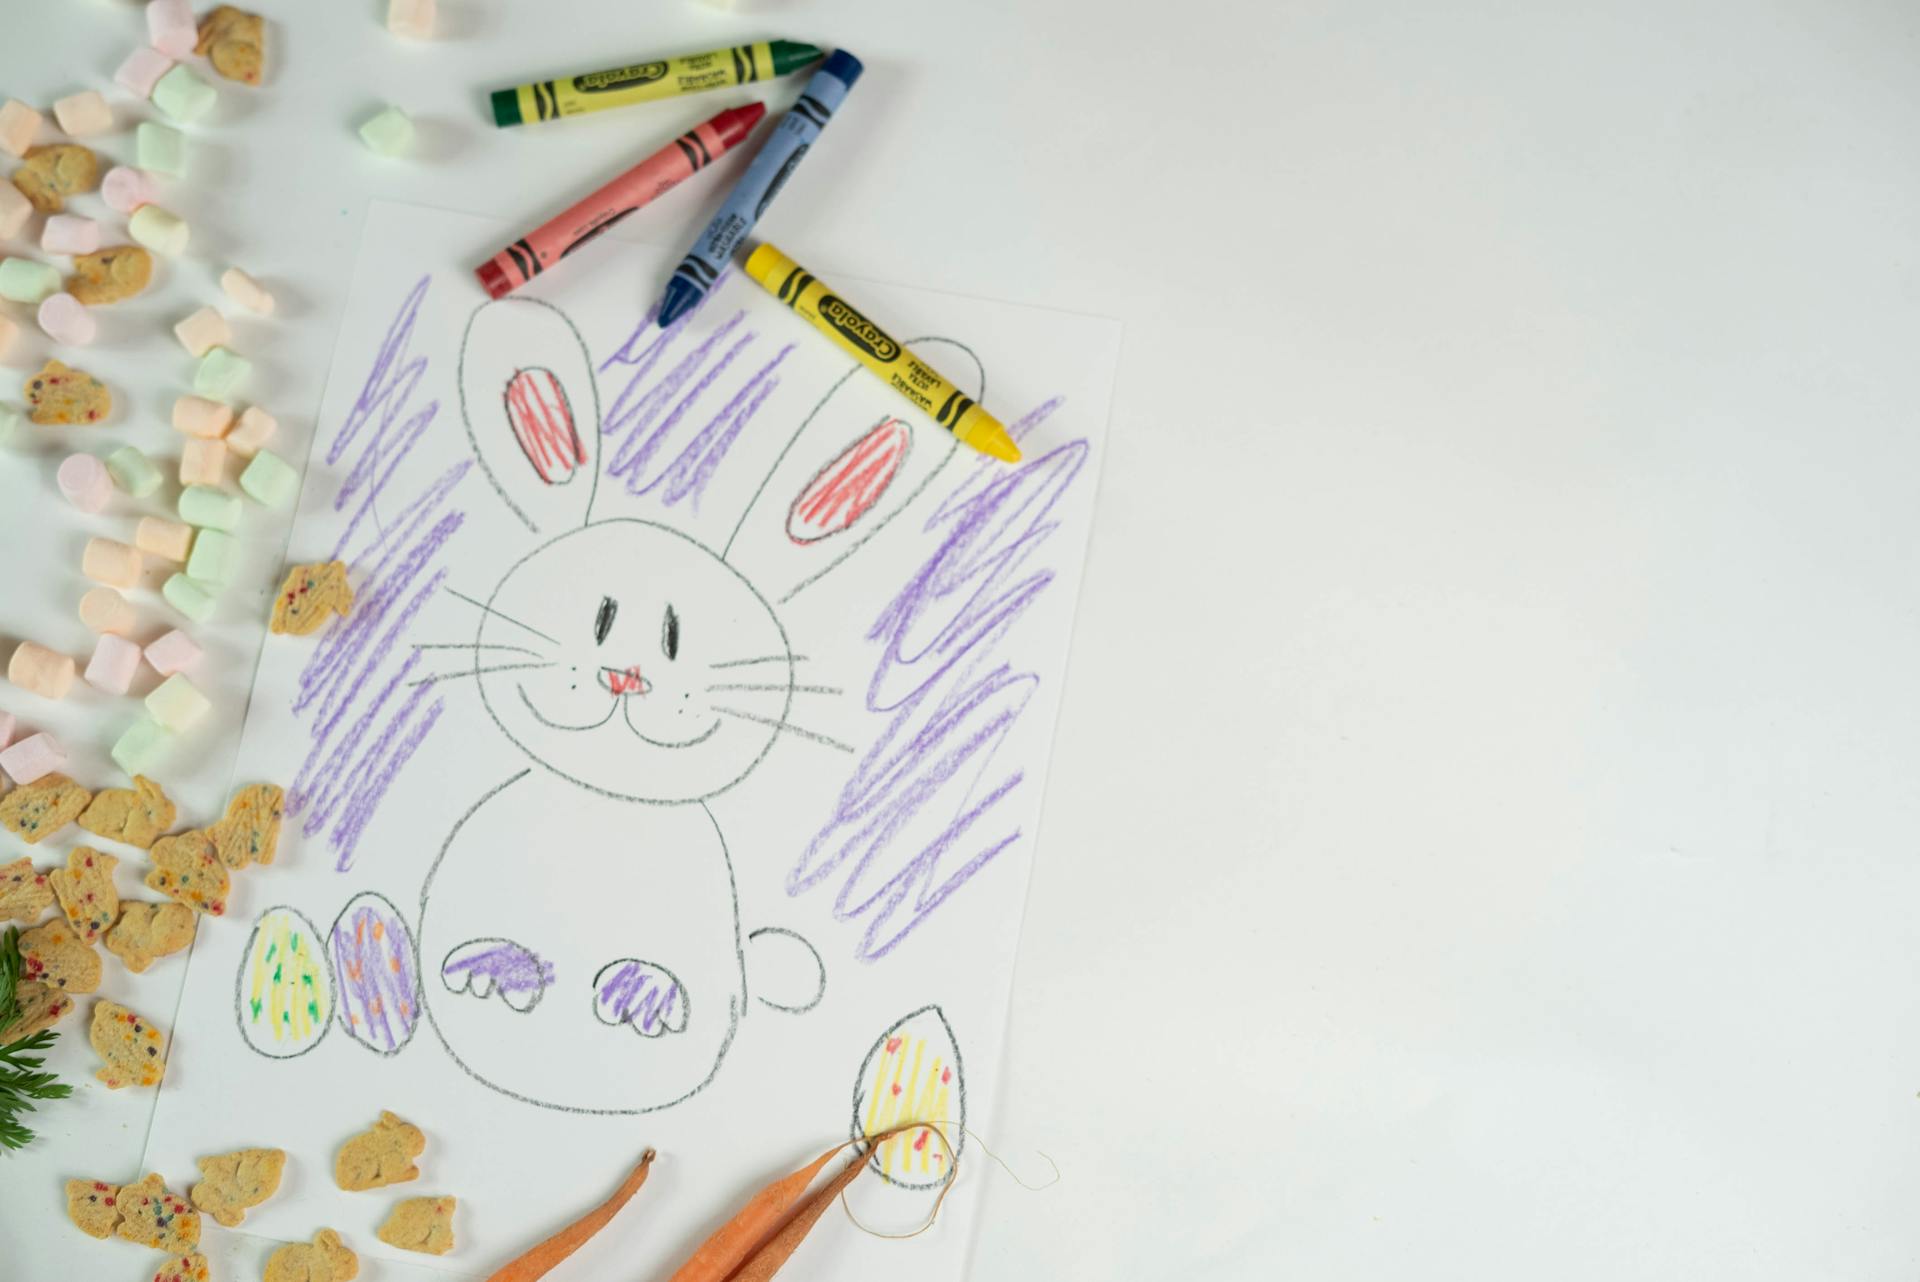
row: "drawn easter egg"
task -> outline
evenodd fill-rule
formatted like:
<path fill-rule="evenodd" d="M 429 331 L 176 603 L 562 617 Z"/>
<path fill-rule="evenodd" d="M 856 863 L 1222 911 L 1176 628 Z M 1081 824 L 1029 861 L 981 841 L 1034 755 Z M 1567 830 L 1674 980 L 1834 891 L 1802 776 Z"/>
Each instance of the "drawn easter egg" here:
<path fill-rule="evenodd" d="M 787 522 L 788 537 L 796 544 L 807 545 L 853 526 L 877 503 L 904 464 L 912 441 L 911 429 L 898 418 L 887 418 L 835 457 L 806 484 L 790 506 Z"/>
<path fill-rule="evenodd" d="M 328 950 L 338 990 L 337 1017 L 343 1029 L 358 1043 L 382 1055 L 393 1055 L 406 1045 L 417 1027 L 420 1010 L 420 994 L 413 941 L 405 920 L 391 902 L 371 890 L 352 898 L 335 922 L 328 938 Z"/>
<path fill-rule="evenodd" d="M 244 953 L 237 978 L 237 1009 L 240 1028 L 249 1045 L 260 1054 L 275 1058 L 291 1058 L 311 1050 L 327 1034 L 334 1008 L 334 989 L 322 937 L 304 915 L 292 907 L 280 906 L 268 910 L 258 919 Z"/>
<path fill-rule="evenodd" d="M 907 1014 L 882 1033 L 865 1059 L 855 1086 L 852 1134 L 858 1139 L 922 1121 L 933 1125 L 911 1129 L 875 1147 L 870 1160 L 875 1172 L 891 1183 L 908 1188 L 934 1188 L 949 1179 L 964 1142 L 965 1094 L 960 1051 L 944 1014 L 938 1005 L 929 1005 Z"/>

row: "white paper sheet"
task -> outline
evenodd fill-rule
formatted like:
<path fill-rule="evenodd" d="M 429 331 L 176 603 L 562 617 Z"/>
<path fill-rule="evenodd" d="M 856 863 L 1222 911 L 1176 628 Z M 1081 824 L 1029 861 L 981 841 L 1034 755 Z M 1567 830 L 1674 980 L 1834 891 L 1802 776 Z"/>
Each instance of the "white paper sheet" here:
<path fill-rule="evenodd" d="M 383 203 L 373 207 L 335 351 L 288 562 L 345 560 L 358 597 L 351 615 L 310 637 L 268 637 L 242 742 L 240 778 L 288 784 L 288 818 L 276 863 L 237 875 L 226 914 L 197 939 L 148 1151 L 149 1166 L 185 1181 L 197 1157 L 242 1145 L 279 1145 L 291 1155 L 282 1194 L 249 1214 L 245 1230 L 291 1241 L 330 1225 L 365 1254 L 394 1254 L 373 1232 L 404 1196 L 458 1196 L 451 1270 L 483 1273 L 599 1200 L 648 1144 L 663 1155 L 649 1186 L 573 1274 L 642 1280 L 666 1270 L 750 1191 L 864 1124 L 931 1115 L 991 1128 L 1016 944 L 1106 422 L 1118 326 L 1092 318 L 826 276 L 1008 422 L 1027 452 L 1017 469 L 971 455 L 750 282 L 731 275 L 684 325 L 664 335 L 647 318 L 672 255 L 635 243 L 599 243 L 505 302 L 487 305 L 469 270 L 515 230 L 485 219 Z M 932 1233 L 886 1242 L 831 1221 L 807 1247 L 802 1276 L 961 1276 L 977 1190 L 994 1169 L 956 1129 L 961 1174 Z M 427 1132 L 418 1180 L 365 1193 L 333 1186 L 334 1151 L 388 1108 Z M 863 1218 L 896 1231 L 922 1219 L 944 1174 L 937 1139 L 854 1185 Z M 1100 1072 L 1062 1048 L 1061 1072 Z"/>

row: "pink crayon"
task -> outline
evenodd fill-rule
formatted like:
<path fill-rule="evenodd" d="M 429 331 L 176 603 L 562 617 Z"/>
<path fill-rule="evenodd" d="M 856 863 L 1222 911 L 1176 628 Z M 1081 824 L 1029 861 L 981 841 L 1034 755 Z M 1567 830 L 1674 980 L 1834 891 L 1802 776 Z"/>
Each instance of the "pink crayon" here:
<path fill-rule="evenodd" d="M 766 112 L 758 102 L 722 111 L 686 133 L 541 226 L 519 238 L 477 268 L 475 274 L 491 297 L 501 298 L 584 245 L 623 218 L 662 195 L 743 141 Z"/>

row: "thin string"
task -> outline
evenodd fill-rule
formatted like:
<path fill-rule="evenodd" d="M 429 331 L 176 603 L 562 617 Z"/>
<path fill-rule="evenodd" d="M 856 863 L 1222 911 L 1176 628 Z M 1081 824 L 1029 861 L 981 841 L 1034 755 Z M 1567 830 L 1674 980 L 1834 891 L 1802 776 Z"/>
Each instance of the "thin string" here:
<path fill-rule="evenodd" d="M 912 1231 L 903 1233 L 887 1233 L 869 1227 L 855 1215 L 843 1190 L 839 1199 L 844 1213 L 855 1228 L 869 1236 L 885 1240 L 907 1240 L 921 1235 L 934 1227 L 945 1199 L 960 1177 L 958 1157 L 942 1126 L 955 1125 L 1017 1184 L 1030 1191 L 1041 1191 L 1059 1182 L 1062 1177 L 1057 1162 L 1042 1150 L 1035 1150 L 1052 1167 L 1052 1177 L 1044 1183 L 1034 1184 L 1022 1179 L 1003 1158 L 988 1147 L 977 1132 L 950 1119 L 928 1119 L 906 1124 L 879 1135 L 861 1137 L 871 1145 L 859 1160 L 871 1162 L 882 1144 L 908 1131 L 925 1128 L 933 1133 L 947 1153 L 949 1173 L 923 1223 Z"/>

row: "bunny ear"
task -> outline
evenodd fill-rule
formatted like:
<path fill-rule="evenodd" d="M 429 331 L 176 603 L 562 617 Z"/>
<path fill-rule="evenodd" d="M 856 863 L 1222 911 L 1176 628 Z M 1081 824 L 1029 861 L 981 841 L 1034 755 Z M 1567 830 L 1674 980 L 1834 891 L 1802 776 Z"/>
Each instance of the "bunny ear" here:
<path fill-rule="evenodd" d="M 937 476 L 960 448 L 954 437 L 914 410 L 891 389 L 856 366 L 836 382 L 789 441 L 755 495 L 721 555 L 779 606 L 828 575 L 869 542 Z M 930 357 L 977 401 L 984 391 L 984 375 L 977 358 L 966 346 L 946 339 L 914 339 L 916 351 L 932 349 Z"/>
<path fill-rule="evenodd" d="M 462 414 L 477 457 L 500 496 L 531 532 L 553 532 L 588 521 L 598 477 L 600 411 L 591 361 L 583 341 L 563 313 L 538 300 L 511 298 L 484 303 L 473 315 L 462 344 L 459 377 Z"/>

